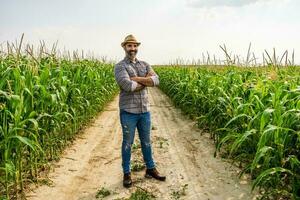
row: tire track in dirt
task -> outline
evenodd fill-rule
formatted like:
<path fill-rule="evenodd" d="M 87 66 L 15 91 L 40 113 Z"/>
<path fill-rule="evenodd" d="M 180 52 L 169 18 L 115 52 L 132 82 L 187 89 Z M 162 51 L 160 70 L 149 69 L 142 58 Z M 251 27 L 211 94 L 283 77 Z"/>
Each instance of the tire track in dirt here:
<path fill-rule="evenodd" d="M 90 124 L 78 138 L 73 145 L 66 149 L 60 161 L 54 164 L 54 170 L 48 175 L 52 182 L 50 186 L 46 185 L 42 185 L 37 188 L 31 187 L 32 191 L 27 193 L 27 198 L 31 200 L 43 199 L 48 200 L 91 200 L 96 198 L 97 191 L 102 187 L 109 189 L 113 193 L 104 199 L 113 199 L 127 197 L 139 187 L 149 191 L 159 199 L 174 199 L 186 184 L 185 195 L 180 195 L 180 199 L 189 199 L 193 200 L 208 199 L 212 200 L 217 199 L 224 199 L 228 200 L 233 199 L 255 199 L 250 192 L 249 179 L 238 180 L 237 173 L 238 169 L 219 158 L 213 158 L 214 149 L 214 145 L 208 134 L 203 132 L 195 126 L 195 122 L 182 115 L 181 111 L 174 107 L 170 99 L 161 91 L 157 88 L 148 88 L 151 108 L 151 116 L 153 128 L 151 132 L 151 136 L 154 160 L 159 171 L 167 176 L 166 182 L 160 182 L 156 180 L 144 178 L 145 170 L 132 172 L 134 186 L 129 189 L 123 188 L 122 183 L 121 152 L 122 134 L 119 116 L 118 101 L 118 96 L 111 102 L 107 105 L 105 110 L 96 117 L 95 121 Z M 142 160 L 142 156 L 140 150 L 132 152 L 132 161 L 136 159 Z M 139 143 L 138 135 L 136 130 L 135 143 Z"/>
<path fill-rule="evenodd" d="M 166 169 L 181 169 L 174 172 L 182 174 L 189 186 L 185 199 L 253 199 L 254 195 L 250 193 L 250 187 L 246 178 L 239 180 L 237 177 L 237 173 L 238 169 L 219 158 L 213 158 L 214 149 L 214 145 L 208 134 L 203 132 L 197 128 L 195 122 L 184 116 L 180 110 L 173 107 L 170 99 L 157 88 L 153 88 L 150 93 L 153 104 L 153 116 L 154 122 L 157 117 L 156 122 L 161 135 L 167 138 L 170 138 L 170 147 L 169 145 L 170 158 L 175 161 L 166 165 Z"/>
<path fill-rule="evenodd" d="M 112 166 L 113 162 L 119 162 L 120 158 L 118 146 L 120 146 L 121 141 L 119 137 L 120 130 L 117 105 L 117 96 L 96 119 L 91 125 L 91 126 L 85 129 L 82 135 L 83 139 L 79 139 L 73 144 L 71 148 L 67 149 L 60 160 L 57 164 L 58 167 L 54 169 L 54 172 L 50 173 L 49 177 L 53 182 L 52 186 L 43 185 L 27 195 L 30 197 L 27 199 L 57 199 L 55 200 L 64 199 L 90 199 L 90 193 L 94 194 L 99 187 L 100 179 L 105 181 L 105 176 L 106 170 Z M 119 168 L 115 163 L 115 168 Z"/>

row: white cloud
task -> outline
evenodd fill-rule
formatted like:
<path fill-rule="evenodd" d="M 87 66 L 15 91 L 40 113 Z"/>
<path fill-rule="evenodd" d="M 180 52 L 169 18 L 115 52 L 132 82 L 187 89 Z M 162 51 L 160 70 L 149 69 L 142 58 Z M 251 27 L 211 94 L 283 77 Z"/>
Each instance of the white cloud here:
<path fill-rule="evenodd" d="M 193 7 L 201 7 L 199 8 L 205 7 L 209 8 L 216 7 L 240 7 L 252 4 L 258 3 L 262 3 L 267 2 L 272 0 L 187 0 L 187 5 Z"/>

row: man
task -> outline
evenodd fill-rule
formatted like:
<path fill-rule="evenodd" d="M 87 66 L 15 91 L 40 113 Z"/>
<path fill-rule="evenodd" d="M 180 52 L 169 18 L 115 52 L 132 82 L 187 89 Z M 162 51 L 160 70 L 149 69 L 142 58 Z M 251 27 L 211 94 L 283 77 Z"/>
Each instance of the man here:
<path fill-rule="evenodd" d="M 137 59 L 136 56 L 140 42 L 138 42 L 133 35 L 128 35 L 121 44 L 125 52 L 125 58 L 115 65 L 114 70 L 116 82 L 117 82 L 120 88 L 119 102 L 120 114 L 120 119 L 123 137 L 121 154 L 122 153 L 123 183 L 123 187 L 130 187 L 132 184 L 130 165 L 131 153 L 131 148 L 134 141 L 135 129 L 137 128 L 141 145 L 143 157 L 146 167 L 145 177 L 150 178 L 152 177 L 161 181 L 165 181 L 166 177 L 161 175 L 157 170 L 152 155 L 152 150 L 150 137 L 151 123 L 150 107 L 148 97 L 148 92 L 147 87 L 153 87 L 159 85 L 159 77 L 148 63 Z"/>

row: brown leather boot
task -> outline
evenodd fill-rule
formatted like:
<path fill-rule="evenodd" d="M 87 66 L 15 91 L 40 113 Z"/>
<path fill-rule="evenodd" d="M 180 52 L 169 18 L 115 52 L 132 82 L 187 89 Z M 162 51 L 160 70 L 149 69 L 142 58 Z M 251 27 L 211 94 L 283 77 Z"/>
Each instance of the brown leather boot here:
<path fill-rule="evenodd" d="M 146 169 L 146 172 L 145 177 L 148 178 L 154 178 L 161 181 L 165 181 L 166 180 L 166 176 L 160 175 L 160 173 L 156 170 L 158 169 L 155 168 L 151 169 Z"/>
<path fill-rule="evenodd" d="M 132 184 L 131 173 L 129 172 L 130 173 L 125 173 L 123 179 L 123 185 L 124 187 L 129 188 Z"/>

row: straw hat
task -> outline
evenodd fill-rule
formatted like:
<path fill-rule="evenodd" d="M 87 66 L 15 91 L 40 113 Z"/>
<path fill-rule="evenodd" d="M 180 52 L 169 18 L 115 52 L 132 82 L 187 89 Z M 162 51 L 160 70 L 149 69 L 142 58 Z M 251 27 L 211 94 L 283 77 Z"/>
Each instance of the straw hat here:
<path fill-rule="evenodd" d="M 138 45 L 138 47 L 141 43 L 137 41 L 135 37 L 134 36 L 130 34 L 131 35 L 126 36 L 124 40 L 121 44 L 122 47 L 124 47 L 126 43 L 130 43 L 128 42 L 133 43 L 134 43 Z"/>

